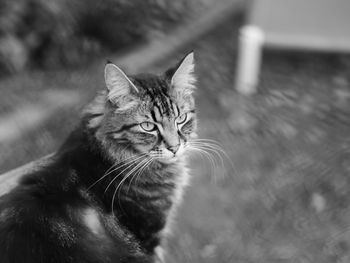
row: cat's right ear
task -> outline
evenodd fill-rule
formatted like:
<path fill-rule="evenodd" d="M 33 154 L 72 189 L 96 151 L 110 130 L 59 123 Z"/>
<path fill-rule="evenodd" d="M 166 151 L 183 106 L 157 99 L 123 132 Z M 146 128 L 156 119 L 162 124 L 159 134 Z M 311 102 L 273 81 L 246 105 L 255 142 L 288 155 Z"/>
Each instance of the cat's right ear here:
<path fill-rule="evenodd" d="M 194 65 L 195 67 L 194 58 L 194 54 L 192 50 L 191 52 L 186 55 L 178 64 L 175 68 L 168 70 L 165 74 L 170 80 L 171 85 L 177 93 L 186 96 L 192 93 L 195 87 L 194 85 L 196 81 L 196 79 L 194 73 Z"/>
<path fill-rule="evenodd" d="M 127 108 L 131 107 L 131 103 L 135 100 L 132 95 L 139 92 L 137 88 L 121 69 L 112 63 L 108 62 L 105 67 L 104 75 L 105 79 L 105 83 L 108 90 L 108 94 L 107 97 L 111 102 L 115 104 L 120 108 Z"/>

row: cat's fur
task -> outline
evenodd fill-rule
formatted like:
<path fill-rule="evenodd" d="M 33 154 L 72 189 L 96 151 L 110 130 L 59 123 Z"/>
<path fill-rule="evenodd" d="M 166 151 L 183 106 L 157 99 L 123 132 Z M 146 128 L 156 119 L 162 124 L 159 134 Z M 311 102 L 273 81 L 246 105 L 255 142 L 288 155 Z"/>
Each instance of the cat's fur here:
<path fill-rule="evenodd" d="M 193 53 L 189 53 L 178 65 L 161 76 L 149 75 L 139 75 L 129 78 L 118 68 L 110 63 L 106 65 L 105 74 L 106 89 L 86 108 L 81 124 L 69 137 L 52 159 L 51 163 L 24 177 L 15 189 L 0 198 L 0 263 L 83 263 L 154 262 L 160 259 L 158 253 L 161 241 L 168 231 L 176 207 L 180 201 L 183 189 L 189 179 L 185 166 L 187 144 L 195 137 L 196 121 L 194 100 L 192 94 L 194 88 Z"/>

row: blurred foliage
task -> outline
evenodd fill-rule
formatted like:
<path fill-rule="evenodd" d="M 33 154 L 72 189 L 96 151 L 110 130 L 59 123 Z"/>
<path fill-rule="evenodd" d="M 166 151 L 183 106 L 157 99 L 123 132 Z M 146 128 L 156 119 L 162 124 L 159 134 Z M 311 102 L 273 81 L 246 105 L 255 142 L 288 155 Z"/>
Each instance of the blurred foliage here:
<path fill-rule="evenodd" d="M 151 36 L 157 35 L 153 32 L 163 32 L 170 29 L 176 22 L 186 20 L 194 10 L 198 10 L 207 1 L 183 0 L 172 1 L 160 0 L 73 0 L 0 0 L 0 73 L 18 72 L 27 66 L 55 67 L 63 65 L 74 65 L 86 63 L 91 58 L 104 52 L 111 52 L 135 45 Z"/>

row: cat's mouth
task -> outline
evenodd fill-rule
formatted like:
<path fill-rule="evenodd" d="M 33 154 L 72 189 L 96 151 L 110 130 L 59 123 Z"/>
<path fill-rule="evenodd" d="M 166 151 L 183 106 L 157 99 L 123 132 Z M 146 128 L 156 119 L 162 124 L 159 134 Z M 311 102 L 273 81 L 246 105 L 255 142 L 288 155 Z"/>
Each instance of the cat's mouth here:
<path fill-rule="evenodd" d="M 172 163 L 176 162 L 180 160 L 182 155 L 183 155 L 184 150 L 182 145 L 181 145 L 176 152 L 171 151 L 166 149 L 164 149 L 161 151 L 151 152 L 150 155 L 155 159 L 163 163 Z"/>
<path fill-rule="evenodd" d="M 175 156 L 169 157 L 160 157 L 158 160 L 164 163 L 174 163 L 178 161 L 180 159 L 179 156 L 173 155 Z"/>
<path fill-rule="evenodd" d="M 172 163 L 178 161 L 179 157 L 178 155 L 172 153 L 170 154 L 164 154 L 166 153 L 159 154 L 159 153 L 156 155 L 152 155 L 151 153 L 152 158 L 155 160 L 159 161 L 163 163 Z"/>

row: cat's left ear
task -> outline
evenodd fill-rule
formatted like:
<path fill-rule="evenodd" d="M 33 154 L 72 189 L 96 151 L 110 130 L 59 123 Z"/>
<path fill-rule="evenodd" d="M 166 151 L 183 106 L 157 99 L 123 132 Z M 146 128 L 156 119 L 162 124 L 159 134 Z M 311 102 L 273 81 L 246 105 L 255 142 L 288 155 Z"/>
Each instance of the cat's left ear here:
<path fill-rule="evenodd" d="M 185 95 L 191 94 L 195 88 L 194 83 L 195 85 L 196 79 L 194 73 L 194 65 L 195 67 L 194 59 L 194 55 L 193 51 L 192 51 L 183 58 L 179 63 L 176 68 L 167 72 L 167 75 L 171 77 L 171 85 L 175 90 L 179 91 Z"/>
<path fill-rule="evenodd" d="M 135 99 L 135 95 L 139 92 L 137 88 L 121 69 L 112 63 L 108 62 L 105 67 L 105 73 L 104 71 L 105 81 L 108 91 L 108 96 L 107 94 L 108 99 L 119 107 L 123 109 L 124 108 L 128 108 L 132 106 L 131 104 L 136 102 Z"/>

